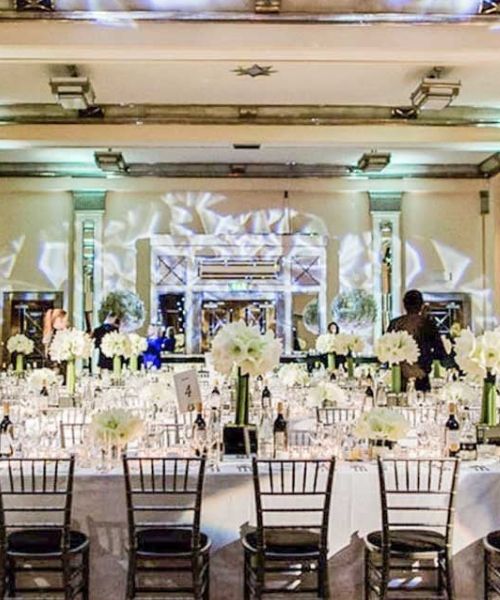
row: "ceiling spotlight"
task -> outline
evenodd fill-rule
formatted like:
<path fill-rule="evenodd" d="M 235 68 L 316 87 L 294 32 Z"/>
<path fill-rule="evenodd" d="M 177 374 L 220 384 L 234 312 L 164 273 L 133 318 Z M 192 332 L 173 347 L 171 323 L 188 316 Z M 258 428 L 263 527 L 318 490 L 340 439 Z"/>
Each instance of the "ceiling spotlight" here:
<path fill-rule="evenodd" d="M 363 154 L 359 160 L 357 165 L 357 169 L 362 171 L 366 173 L 373 173 L 380 172 L 388 166 L 390 162 L 391 157 L 391 153 L 380 153 L 375 151 L 371 151 L 373 152 Z"/>
<path fill-rule="evenodd" d="M 59 103 L 64 109 L 71 110 L 85 110 L 94 104 L 95 100 L 95 95 L 90 80 L 86 77 L 58 77 L 50 79 L 50 86 L 53 94 Z"/>
<path fill-rule="evenodd" d="M 417 88 L 411 95 L 411 99 L 412 105 L 418 109 L 425 109 L 440 110 L 449 106 L 456 96 L 458 96 L 461 88 L 461 82 L 457 81 L 448 81 L 440 78 L 442 69 L 440 68 L 434 68 L 430 74 L 425 78 L 421 82 Z"/>
<path fill-rule="evenodd" d="M 14 6 L 17 11 L 54 11 L 54 4 L 53 0 L 14 0 Z"/>
<path fill-rule="evenodd" d="M 108 151 L 98 152 L 94 152 L 94 158 L 97 166 L 104 172 L 119 173 L 123 173 L 128 171 L 128 167 L 121 152 L 115 152 L 110 149 Z"/>
<path fill-rule="evenodd" d="M 255 13 L 279 13 L 281 9 L 281 0 L 255 0 Z"/>

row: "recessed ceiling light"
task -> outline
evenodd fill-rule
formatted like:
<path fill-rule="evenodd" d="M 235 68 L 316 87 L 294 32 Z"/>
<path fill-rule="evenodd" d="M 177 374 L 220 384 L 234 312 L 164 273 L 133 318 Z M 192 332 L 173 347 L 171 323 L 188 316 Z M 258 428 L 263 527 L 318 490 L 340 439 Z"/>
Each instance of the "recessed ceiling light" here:
<path fill-rule="evenodd" d="M 380 172 L 388 166 L 390 162 L 391 157 L 391 153 L 380 153 L 375 151 L 371 151 L 373 152 L 363 154 L 359 160 L 357 166 L 358 169 L 366 173 L 371 173 Z"/>
<path fill-rule="evenodd" d="M 237 143 L 233 144 L 233 149 L 238 150 L 258 150 L 262 147 L 261 146 L 260 144 L 250 144 Z"/>
<path fill-rule="evenodd" d="M 94 104 L 95 100 L 94 92 L 90 80 L 86 77 L 58 77 L 50 79 L 50 86 L 53 94 L 60 105 L 67 110 L 85 110 Z"/>
<path fill-rule="evenodd" d="M 238 75 L 236 76 L 249 76 L 253 78 L 264 76 L 266 77 L 272 74 L 278 72 L 271 66 L 263 66 L 255 64 L 250 67 L 244 67 L 240 66 L 232 71 Z"/>
<path fill-rule="evenodd" d="M 427 77 L 422 80 L 417 88 L 411 95 L 411 101 L 413 106 L 421 110 L 425 109 L 438 110 L 448 107 L 451 103 L 459 94 L 462 84 L 458 81 L 448 81 L 440 78 L 441 68 L 435 68 Z"/>
<path fill-rule="evenodd" d="M 479 9 L 479 14 L 493 14 L 500 13 L 500 0 L 482 0 Z"/>
<path fill-rule="evenodd" d="M 120 152 L 115 152 L 111 150 L 99 152 L 100 151 L 94 152 L 94 157 L 96 164 L 102 171 L 112 173 L 122 173 L 127 172 L 128 168 L 122 153 Z"/>
<path fill-rule="evenodd" d="M 18 11 L 54 11 L 54 4 L 53 0 L 14 0 L 15 9 Z"/>
<path fill-rule="evenodd" d="M 279 13 L 281 9 L 281 0 L 255 0 L 255 7 L 254 9 L 256 13 Z"/>

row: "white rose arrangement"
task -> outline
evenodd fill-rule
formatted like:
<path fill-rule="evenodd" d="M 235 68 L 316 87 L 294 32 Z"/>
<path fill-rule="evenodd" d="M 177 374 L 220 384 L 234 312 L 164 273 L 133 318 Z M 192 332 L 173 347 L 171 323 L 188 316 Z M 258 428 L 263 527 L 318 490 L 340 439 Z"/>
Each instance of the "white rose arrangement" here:
<path fill-rule="evenodd" d="M 263 375 L 274 369 L 279 363 L 282 347 L 280 341 L 274 337 L 274 333 L 269 330 L 263 335 L 257 327 L 247 326 L 243 321 L 228 324 L 221 328 L 214 338 L 212 345 L 212 359 L 215 370 L 222 374 L 229 375 L 235 366 L 241 370 L 241 375 Z"/>
<path fill-rule="evenodd" d="M 354 429 L 354 435 L 359 439 L 366 439 L 378 441 L 382 441 L 397 442 L 406 436 L 410 428 L 408 423 L 404 417 L 399 413 L 393 410 L 380 407 L 382 408 L 374 408 L 367 412 L 363 413 L 357 422 Z"/>
<path fill-rule="evenodd" d="M 32 353 L 34 348 L 34 342 L 29 338 L 23 334 L 17 334 L 10 337 L 7 342 L 7 350 L 11 353 L 15 353 L 19 354 L 28 355 Z"/>
<path fill-rule="evenodd" d="M 77 359 L 85 359 L 90 358 L 93 348 L 93 341 L 87 333 L 74 329 L 66 329 L 57 331 L 53 339 L 49 349 L 50 356 L 55 362 L 68 361 L 73 361 Z"/>
<path fill-rule="evenodd" d="M 298 385 L 303 386 L 308 385 L 310 379 L 309 375 L 303 365 L 301 365 L 294 363 L 289 363 L 281 366 L 278 372 L 278 377 L 281 383 L 290 388 Z"/>

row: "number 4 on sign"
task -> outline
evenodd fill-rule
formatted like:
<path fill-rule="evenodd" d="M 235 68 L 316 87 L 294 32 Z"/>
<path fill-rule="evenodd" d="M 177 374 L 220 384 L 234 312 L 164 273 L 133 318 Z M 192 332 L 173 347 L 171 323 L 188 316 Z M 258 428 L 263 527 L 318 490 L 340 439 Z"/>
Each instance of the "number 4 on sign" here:
<path fill-rule="evenodd" d="M 194 405 L 201 402 L 201 394 L 196 370 L 190 370 L 183 372 L 174 374 L 174 382 L 176 393 L 179 413 L 183 414 L 193 410 Z"/>

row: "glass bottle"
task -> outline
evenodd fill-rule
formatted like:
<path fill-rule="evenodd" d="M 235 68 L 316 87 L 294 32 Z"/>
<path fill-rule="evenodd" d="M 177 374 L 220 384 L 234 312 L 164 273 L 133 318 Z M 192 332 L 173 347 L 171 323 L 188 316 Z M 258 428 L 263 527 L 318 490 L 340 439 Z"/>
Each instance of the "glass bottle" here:
<path fill-rule="evenodd" d="M 288 424 L 284 417 L 283 403 L 278 401 L 277 410 L 277 416 L 274 422 L 273 429 L 274 451 L 274 457 L 278 458 L 287 452 L 288 446 Z"/>
<path fill-rule="evenodd" d="M 477 460 L 477 434 L 476 429 L 470 417 L 470 412 L 468 407 L 464 407 L 463 423 L 460 435 L 460 458 L 463 460 Z"/>
<path fill-rule="evenodd" d="M 448 457 L 454 457 L 458 456 L 460 449 L 460 425 L 456 417 L 456 404 L 452 401 L 449 405 L 449 415 L 445 425 L 445 455 Z"/>

